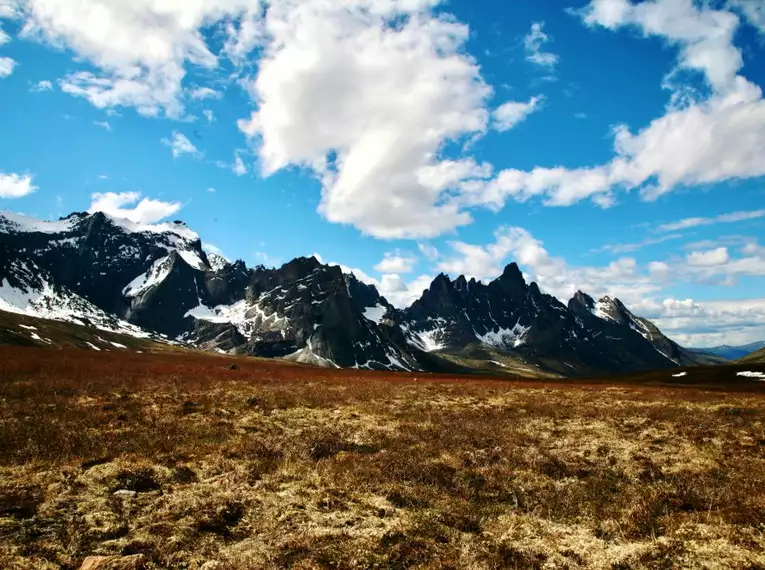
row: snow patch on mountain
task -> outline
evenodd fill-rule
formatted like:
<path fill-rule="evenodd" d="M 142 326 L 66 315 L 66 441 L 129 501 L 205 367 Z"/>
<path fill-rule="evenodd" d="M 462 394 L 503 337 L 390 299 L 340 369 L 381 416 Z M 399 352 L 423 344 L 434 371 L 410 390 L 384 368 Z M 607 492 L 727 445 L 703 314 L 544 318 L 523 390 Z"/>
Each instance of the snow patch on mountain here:
<path fill-rule="evenodd" d="M 373 322 L 378 325 L 380 324 L 384 316 L 387 311 L 387 307 L 379 303 L 372 307 L 367 307 L 363 314 L 365 318 Z"/>
<path fill-rule="evenodd" d="M 171 234 L 190 242 L 194 242 L 199 240 L 198 234 L 189 229 L 184 223 L 162 223 L 154 224 L 138 223 L 122 218 L 106 215 L 107 218 L 115 225 L 130 233 L 142 233 Z"/>
<path fill-rule="evenodd" d="M 476 338 L 483 343 L 499 348 L 511 346 L 516 347 L 521 346 L 525 341 L 524 339 L 530 328 L 526 327 L 517 322 L 511 329 L 503 328 L 499 328 L 498 330 L 490 331 L 483 335 L 476 334 Z"/>
<path fill-rule="evenodd" d="M 592 314 L 601 319 L 605 320 L 616 321 L 613 316 L 609 312 L 609 310 L 613 310 L 613 305 L 610 299 L 605 298 L 598 301 L 594 305 L 591 310 Z"/>
<path fill-rule="evenodd" d="M 178 250 L 179 255 L 181 256 L 186 263 L 195 269 L 203 272 L 208 270 L 208 267 L 206 266 L 197 252 L 192 250 Z"/>
<path fill-rule="evenodd" d="M 0 310 L 40 318 L 73 323 L 88 326 L 92 326 L 100 330 L 123 333 L 139 338 L 150 338 L 151 334 L 136 326 L 121 320 L 103 311 L 85 299 L 62 287 L 54 287 L 45 280 L 41 280 L 41 286 L 26 285 L 19 287 L 13 287 L 4 280 L 0 280 Z"/>
<path fill-rule="evenodd" d="M 296 351 L 284 357 L 285 360 L 327 368 L 341 368 L 337 364 L 330 359 L 322 357 L 314 352 L 311 340 L 309 338 L 307 345 L 303 348 Z"/>
<path fill-rule="evenodd" d="M 167 278 L 172 268 L 172 263 L 168 255 L 155 261 L 147 271 L 137 277 L 123 289 L 123 295 L 129 298 L 137 297 L 146 291 L 159 284 Z"/>
<path fill-rule="evenodd" d="M 736 376 L 742 377 L 751 378 L 759 380 L 765 380 L 765 372 L 744 371 L 742 372 L 738 372 Z"/>
<path fill-rule="evenodd" d="M 240 333 L 246 337 L 256 332 L 285 330 L 289 322 L 287 318 L 275 312 L 268 314 L 256 303 L 248 303 L 245 299 L 231 305 L 221 305 L 211 309 L 201 304 L 185 313 L 185 317 L 191 317 L 209 322 L 229 324 L 235 326 Z"/>
<path fill-rule="evenodd" d="M 410 326 L 406 324 L 402 324 L 402 330 L 404 331 L 408 344 L 426 352 L 434 352 L 447 347 L 444 341 L 446 334 L 445 326 L 448 322 L 441 317 L 437 318 L 429 318 L 428 321 L 431 327 L 427 329 L 418 331 L 411 330 Z"/>
<path fill-rule="evenodd" d="M 74 218 L 70 218 L 57 221 L 44 221 L 20 214 L 4 211 L 0 213 L 0 232 L 5 233 L 43 233 L 50 234 L 70 231 L 79 220 Z"/>
<path fill-rule="evenodd" d="M 219 272 L 226 268 L 229 264 L 227 260 L 223 256 L 213 253 L 207 253 L 207 257 L 209 262 L 210 268 L 213 272 Z"/>

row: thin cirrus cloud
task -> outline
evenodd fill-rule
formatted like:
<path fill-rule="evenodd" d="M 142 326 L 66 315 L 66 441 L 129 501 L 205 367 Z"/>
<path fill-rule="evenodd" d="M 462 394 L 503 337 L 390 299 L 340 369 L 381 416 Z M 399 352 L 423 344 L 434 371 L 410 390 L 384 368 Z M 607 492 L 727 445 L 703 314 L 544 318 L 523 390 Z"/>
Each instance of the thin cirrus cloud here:
<path fill-rule="evenodd" d="M 658 245 L 668 241 L 680 239 L 685 236 L 682 234 L 671 234 L 655 238 L 647 238 L 638 242 L 618 244 L 608 244 L 597 249 L 594 251 L 607 251 L 616 254 L 631 253 L 653 245 Z"/>
<path fill-rule="evenodd" d="M 658 227 L 658 231 L 666 232 L 682 230 L 696 227 L 714 225 L 724 223 L 732 223 L 751 220 L 760 219 L 765 217 L 765 210 L 754 210 L 750 211 L 741 211 L 724 214 L 712 217 L 695 217 L 687 218 L 674 222 L 663 224 Z"/>

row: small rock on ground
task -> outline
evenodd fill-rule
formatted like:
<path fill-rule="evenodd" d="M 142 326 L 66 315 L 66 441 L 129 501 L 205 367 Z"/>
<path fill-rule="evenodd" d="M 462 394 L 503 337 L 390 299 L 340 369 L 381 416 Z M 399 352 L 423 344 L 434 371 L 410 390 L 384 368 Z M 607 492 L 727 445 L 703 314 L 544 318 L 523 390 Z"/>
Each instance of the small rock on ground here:
<path fill-rule="evenodd" d="M 86 558 L 80 568 L 80 570 L 145 570 L 145 557 L 141 554 L 129 556 L 91 556 Z"/>

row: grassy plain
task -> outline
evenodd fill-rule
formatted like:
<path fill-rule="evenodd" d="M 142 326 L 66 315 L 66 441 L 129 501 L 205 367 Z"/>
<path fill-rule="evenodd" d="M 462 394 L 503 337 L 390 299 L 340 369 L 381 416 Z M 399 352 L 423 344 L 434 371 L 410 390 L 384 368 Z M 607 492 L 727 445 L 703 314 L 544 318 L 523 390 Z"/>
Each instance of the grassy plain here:
<path fill-rule="evenodd" d="M 153 354 L 0 346 L 0 569 L 78 569 L 87 555 L 143 555 L 147 567 L 215 570 L 277 568 L 425 568 L 484 569 L 515 568 L 765 568 L 765 383 L 736 377 L 733 369 L 699 369 L 674 379 L 668 372 L 606 381 L 506 381 L 318 369 L 267 361 L 182 352 Z"/>

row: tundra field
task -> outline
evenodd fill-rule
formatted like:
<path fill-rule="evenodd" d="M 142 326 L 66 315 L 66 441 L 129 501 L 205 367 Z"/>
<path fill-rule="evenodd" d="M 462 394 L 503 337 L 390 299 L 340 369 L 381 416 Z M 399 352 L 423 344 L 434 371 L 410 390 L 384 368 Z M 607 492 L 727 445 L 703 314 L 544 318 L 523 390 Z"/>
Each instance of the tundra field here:
<path fill-rule="evenodd" d="M 152 354 L 0 347 L 0 569 L 78 569 L 88 556 L 119 556 L 120 568 L 251 569 L 290 568 L 434 568 L 472 569 L 517 568 L 765 568 L 765 382 L 735 375 L 736 367 L 690 369 L 684 378 L 665 372 L 608 381 L 502 381 L 320 369 L 275 362 L 177 351 Z M 765 371 L 761 364 L 739 369 Z"/>

